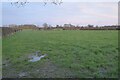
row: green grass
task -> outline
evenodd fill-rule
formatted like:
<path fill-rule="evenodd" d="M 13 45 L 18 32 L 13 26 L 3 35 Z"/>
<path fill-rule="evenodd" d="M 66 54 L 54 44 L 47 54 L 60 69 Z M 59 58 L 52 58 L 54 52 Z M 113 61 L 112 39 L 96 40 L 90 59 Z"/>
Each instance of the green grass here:
<path fill-rule="evenodd" d="M 2 37 L 1 33 L 2 35 L 2 31 L 0 27 L 0 80 L 2 77 L 2 40 L 1 35 Z"/>
<path fill-rule="evenodd" d="M 47 60 L 48 59 L 55 65 L 56 65 L 60 68 L 67 69 L 72 72 L 71 76 L 74 77 L 85 77 L 83 78 L 90 77 L 117 77 L 118 71 L 118 31 L 110 30 L 98 30 L 100 31 L 94 30 L 90 31 L 86 30 L 83 31 L 79 30 L 70 30 L 68 31 L 64 30 L 56 31 L 58 30 L 52 31 L 44 31 L 26 30 L 21 31 L 23 32 L 18 32 L 11 36 L 7 37 L 3 39 L 3 63 L 5 60 L 5 62 L 9 61 L 10 66 L 6 67 L 3 68 L 3 76 L 8 74 L 9 73 L 9 69 L 13 68 L 17 71 L 14 73 L 17 73 L 23 70 L 31 71 L 42 66 Z M 37 62 L 33 63 L 28 62 L 28 55 L 39 50 L 43 53 L 48 55 L 47 57 Z M 37 78 L 39 75 L 35 73 Z M 60 76 L 58 77 L 62 77 L 64 76 Z M 35 76 L 30 76 L 33 77 Z"/>

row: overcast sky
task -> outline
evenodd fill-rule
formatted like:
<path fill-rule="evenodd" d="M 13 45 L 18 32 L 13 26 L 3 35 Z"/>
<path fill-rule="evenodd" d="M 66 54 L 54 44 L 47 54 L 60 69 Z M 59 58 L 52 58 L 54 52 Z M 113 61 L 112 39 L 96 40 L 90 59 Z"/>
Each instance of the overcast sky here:
<path fill-rule="evenodd" d="M 2 20 L 3 25 L 14 24 L 32 24 L 41 25 L 46 22 L 47 23 L 51 25 L 57 25 L 55 24 L 63 25 L 65 23 L 70 23 L 76 25 L 85 25 L 89 24 L 98 25 L 113 25 L 118 24 L 118 3 L 116 2 L 65 2 L 58 6 L 51 4 L 50 3 L 45 6 L 43 6 L 43 3 L 28 3 L 26 6 L 18 8 L 19 7 L 13 6 L 9 3 L 3 3 L 2 6 Z"/>

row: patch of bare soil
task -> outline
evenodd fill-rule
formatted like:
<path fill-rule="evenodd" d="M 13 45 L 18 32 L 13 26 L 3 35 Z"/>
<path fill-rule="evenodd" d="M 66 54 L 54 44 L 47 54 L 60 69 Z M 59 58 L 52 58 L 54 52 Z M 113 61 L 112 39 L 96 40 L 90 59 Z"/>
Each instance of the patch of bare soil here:
<path fill-rule="evenodd" d="M 3 69 L 3 78 L 68 78 L 73 77 L 76 75 L 72 73 L 70 69 L 64 68 L 59 67 L 54 64 L 49 60 L 47 60 L 43 65 L 39 66 L 37 66 L 37 67 L 30 70 L 31 71 L 26 71 L 20 70 L 22 71 L 15 71 L 17 70 L 13 68 L 12 65 L 7 65 L 9 66 L 3 65 L 4 68 Z M 4 69 L 5 67 L 5 71 Z"/>
<path fill-rule="evenodd" d="M 30 76 L 27 77 L 30 77 L 43 78 L 62 78 L 69 77 L 73 76 L 73 73 L 69 70 L 68 69 L 59 67 L 55 65 L 50 61 L 45 62 L 47 63 L 43 63 L 45 64 L 40 67 L 35 70 L 37 71 L 32 70 L 34 71 L 31 71 Z"/>
<path fill-rule="evenodd" d="M 17 77 L 17 73 L 15 69 L 9 64 L 11 63 L 7 64 L 4 63 L 2 66 L 2 78 L 16 78 Z"/>

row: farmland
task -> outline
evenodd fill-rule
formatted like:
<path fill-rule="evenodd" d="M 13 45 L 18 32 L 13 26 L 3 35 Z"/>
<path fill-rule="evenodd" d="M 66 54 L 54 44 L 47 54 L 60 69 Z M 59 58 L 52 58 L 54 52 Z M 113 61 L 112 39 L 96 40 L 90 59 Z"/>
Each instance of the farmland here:
<path fill-rule="evenodd" d="M 37 78 L 62 78 L 60 77 L 67 78 L 71 77 L 73 78 L 77 77 L 78 78 L 86 78 L 95 77 L 99 78 L 100 77 L 111 78 L 116 78 L 118 73 L 118 31 L 116 30 L 88 30 L 53 30 L 47 31 L 43 30 L 22 30 L 22 31 L 14 33 L 13 35 L 5 37 L 2 40 L 2 47 L 3 69 L 3 74 L 2 74 L 4 78 L 11 78 L 20 77 L 19 75 L 20 73 L 24 73 L 26 74 L 22 77 Z M 42 54 L 47 54 L 47 56 L 39 61 L 35 62 L 31 62 L 27 61 L 29 60 L 28 56 L 37 51 L 41 51 Z"/>

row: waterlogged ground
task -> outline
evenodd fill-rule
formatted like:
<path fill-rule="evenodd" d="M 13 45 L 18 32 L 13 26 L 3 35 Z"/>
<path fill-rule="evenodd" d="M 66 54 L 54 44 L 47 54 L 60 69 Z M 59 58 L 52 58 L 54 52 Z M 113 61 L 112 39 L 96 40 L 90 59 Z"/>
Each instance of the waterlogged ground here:
<path fill-rule="evenodd" d="M 101 31 L 103 30 L 95 31 L 96 30 L 88 31 L 82 31 L 78 30 L 74 31 L 67 31 L 63 30 L 57 31 L 41 31 L 27 30 L 23 30 L 25 31 L 15 33 L 14 35 L 7 37 L 3 39 L 3 78 L 25 77 L 34 78 L 60 78 L 58 77 L 69 78 L 69 77 L 76 78 L 74 77 L 80 78 L 101 77 L 112 78 L 116 78 L 118 73 L 118 31 L 107 30 Z M 29 60 L 28 56 L 34 53 L 39 50 L 44 54 L 47 54 L 47 56 L 36 62 L 29 62 Z"/>

